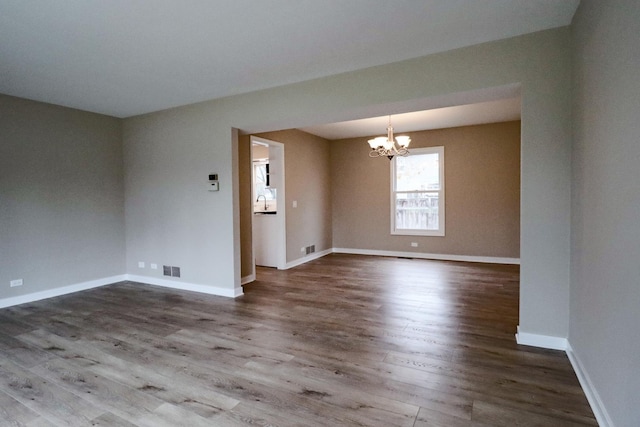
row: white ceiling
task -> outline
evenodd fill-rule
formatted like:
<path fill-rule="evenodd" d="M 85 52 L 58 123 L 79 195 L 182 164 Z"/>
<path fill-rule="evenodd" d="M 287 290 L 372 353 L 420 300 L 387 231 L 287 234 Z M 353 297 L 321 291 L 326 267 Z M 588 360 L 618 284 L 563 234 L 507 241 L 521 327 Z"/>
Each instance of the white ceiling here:
<path fill-rule="evenodd" d="M 118 0 L 98 1 L 76 0 L 0 0 L 0 93 L 121 117 L 126 117 L 167 108 L 354 70 L 570 24 L 579 0 L 274 0 Z"/>
<path fill-rule="evenodd" d="M 401 114 L 390 116 L 395 135 L 406 132 L 435 129 L 518 120 L 521 116 L 521 97 L 512 98 L 420 111 Z M 378 135 L 386 135 L 386 130 L 389 120 L 389 116 L 378 117 L 300 128 L 304 131 L 330 140 Z"/>

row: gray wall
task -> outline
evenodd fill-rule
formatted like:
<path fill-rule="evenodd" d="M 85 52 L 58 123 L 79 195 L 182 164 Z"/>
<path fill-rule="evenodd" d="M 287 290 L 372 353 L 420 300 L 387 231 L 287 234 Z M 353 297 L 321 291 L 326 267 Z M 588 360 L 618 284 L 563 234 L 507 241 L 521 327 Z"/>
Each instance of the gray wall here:
<path fill-rule="evenodd" d="M 124 200 L 121 120 L 111 117 L 0 95 L 0 298 L 12 297 L 124 274 Z M 9 280 L 24 279 L 24 286 L 9 288 Z"/>
<path fill-rule="evenodd" d="M 410 149 L 433 146 L 444 146 L 445 196 L 445 236 L 411 236 L 391 235 L 390 161 L 386 158 L 374 159 L 368 157 L 369 147 L 366 141 L 372 137 L 337 140 L 332 142 L 333 247 L 344 248 L 461 255 L 484 257 L 519 258 L 520 232 L 520 121 L 509 122 L 405 133 L 411 137 Z M 411 242 L 419 243 L 418 247 L 411 247 Z"/>
<path fill-rule="evenodd" d="M 136 263 L 140 260 L 166 262 L 183 267 L 185 281 L 235 292 L 240 288 L 241 266 L 239 219 L 238 145 L 236 128 L 251 134 L 420 109 L 451 93 L 466 93 L 492 87 L 520 84 L 522 97 L 521 196 L 521 282 L 520 325 L 523 332 L 567 338 L 568 333 L 570 216 L 570 152 L 571 142 L 570 107 L 570 34 L 568 28 L 560 28 L 367 69 L 130 118 L 124 121 L 127 272 L 137 274 Z M 202 181 L 212 172 L 219 173 L 221 189 L 218 193 L 208 193 Z"/>
<path fill-rule="evenodd" d="M 125 164 L 125 183 L 126 273 L 162 279 L 162 269 L 150 270 L 150 263 L 181 267 L 181 278 L 170 278 L 176 282 L 208 286 L 216 293 L 231 295 L 241 290 L 239 273 L 240 261 L 239 245 L 234 249 L 234 239 L 239 239 L 240 220 L 233 213 L 239 211 L 239 193 L 237 136 L 222 112 L 212 113 L 205 108 L 205 103 L 123 120 L 123 145 Z M 208 174 L 219 174 L 219 192 L 208 192 Z M 138 261 L 145 261 L 145 269 L 138 268 Z"/>
<path fill-rule="evenodd" d="M 574 75 L 574 130 L 572 212 L 572 246 L 570 344 L 601 399 L 615 426 L 640 426 L 640 331 L 640 154 L 640 79 L 640 2 L 633 0 L 606 1 L 583 0 L 573 23 Z"/>

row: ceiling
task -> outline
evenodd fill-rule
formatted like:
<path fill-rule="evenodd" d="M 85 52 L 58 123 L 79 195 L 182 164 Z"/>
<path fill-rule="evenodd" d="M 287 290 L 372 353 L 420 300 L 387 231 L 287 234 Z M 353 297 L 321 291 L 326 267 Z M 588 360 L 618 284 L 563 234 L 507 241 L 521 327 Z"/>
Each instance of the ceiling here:
<path fill-rule="evenodd" d="M 570 24 L 580 0 L 348 0 L 120 0 L 98 1 L 0 0 L 0 93 L 121 117 L 126 117 L 192 103 L 331 75 Z"/>
<path fill-rule="evenodd" d="M 519 96 L 513 98 L 505 99 L 419 111 L 395 115 L 391 115 L 391 123 L 394 129 L 394 133 L 398 135 L 403 132 L 407 132 L 500 122 L 516 120 L 521 119 L 521 100 Z M 330 140 L 380 135 L 385 135 L 389 120 L 389 115 L 371 118 L 300 128 L 304 131 Z"/>

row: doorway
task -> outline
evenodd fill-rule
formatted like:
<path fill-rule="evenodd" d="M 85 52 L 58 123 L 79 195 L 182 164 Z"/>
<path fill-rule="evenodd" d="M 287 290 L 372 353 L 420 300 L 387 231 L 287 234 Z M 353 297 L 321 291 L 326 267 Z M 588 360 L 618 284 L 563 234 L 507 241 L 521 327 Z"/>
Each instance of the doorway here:
<path fill-rule="evenodd" d="M 286 267 L 285 177 L 284 162 L 284 144 L 251 135 L 252 185 L 252 247 L 254 272 L 256 266 L 272 267 L 282 269 Z"/>

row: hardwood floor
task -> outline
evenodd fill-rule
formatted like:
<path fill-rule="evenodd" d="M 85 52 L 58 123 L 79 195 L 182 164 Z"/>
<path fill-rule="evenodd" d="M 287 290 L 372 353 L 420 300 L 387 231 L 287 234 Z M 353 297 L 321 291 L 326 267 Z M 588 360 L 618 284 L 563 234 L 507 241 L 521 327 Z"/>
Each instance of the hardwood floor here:
<path fill-rule="evenodd" d="M 259 268 L 257 281 L 245 287 L 245 295 L 235 300 L 126 282 L 66 296 L 0 310 L 0 425 L 38 426 L 343 426 L 568 426 L 597 425 L 565 353 L 516 345 L 514 338 L 518 317 L 518 267 L 333 254 L 287 271 Z"/>

